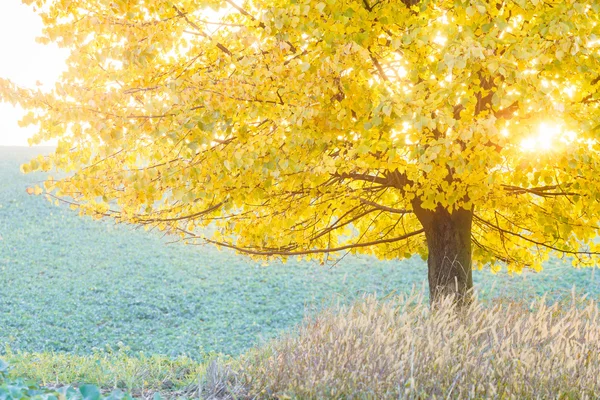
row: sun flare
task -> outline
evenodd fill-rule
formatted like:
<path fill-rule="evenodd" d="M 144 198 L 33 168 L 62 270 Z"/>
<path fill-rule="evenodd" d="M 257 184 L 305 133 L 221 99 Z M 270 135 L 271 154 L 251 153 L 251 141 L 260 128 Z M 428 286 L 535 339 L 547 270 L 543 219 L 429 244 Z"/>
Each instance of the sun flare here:
<path fill-rule="evenodd" d="M 545 152 L 557 150 L 573 142 L 577 137 L 576 133 L 565 129 L 562 123 L 548 122 L 541 122 L 538 127 L 536 134 L 525 138 L 520 142 L 520 147 L 523 151 L 530 152 Z"/>

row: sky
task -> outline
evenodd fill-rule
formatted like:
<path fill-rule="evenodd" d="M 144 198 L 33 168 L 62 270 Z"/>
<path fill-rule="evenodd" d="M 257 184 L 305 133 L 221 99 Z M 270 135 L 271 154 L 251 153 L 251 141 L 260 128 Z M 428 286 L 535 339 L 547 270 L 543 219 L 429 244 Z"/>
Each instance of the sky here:
<path fill-rule="evenodd" d="M 35 87 L 36 81 L 40 82 L 46 87 L 52 87 L 65 67 L 66 50 L 60 49 L 55 45 L 42 45 L 35 42 L 35 38 L 41 35 L 42 23 L 40 18 L 31 7 L 22 4 L 20 0 L 0 0 L 0 77 L 9 79 L 18 84 L 28 87 Z M 27 139 L 34 133 L 35 127 L 20 128 L 17 122 L 23 114 L 22 110 L 15 108 L 11 104 L 0 103 L 0 146 L 27 146 Z"/>

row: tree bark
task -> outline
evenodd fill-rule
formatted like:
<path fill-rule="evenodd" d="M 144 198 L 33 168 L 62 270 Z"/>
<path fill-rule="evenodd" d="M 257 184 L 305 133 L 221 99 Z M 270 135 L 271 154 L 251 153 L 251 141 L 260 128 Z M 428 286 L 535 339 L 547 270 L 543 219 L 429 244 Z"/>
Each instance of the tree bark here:
<path fill-rule="evenodd" d="M 471 247 L 472 211 L 463 209 L 450 212 L 442 207 L 432 210 L 424 210 L 415 201 L 413 208 L 417 217 L 423 226 L 425 233 L 428 249 L 428 278 L 430 298 L 430 304 L 433 306 L 445 296 L 454 295 L 454 301 L 460 307 L 467 306 L 471 302 L 473 285 L 472 276 Z"/>

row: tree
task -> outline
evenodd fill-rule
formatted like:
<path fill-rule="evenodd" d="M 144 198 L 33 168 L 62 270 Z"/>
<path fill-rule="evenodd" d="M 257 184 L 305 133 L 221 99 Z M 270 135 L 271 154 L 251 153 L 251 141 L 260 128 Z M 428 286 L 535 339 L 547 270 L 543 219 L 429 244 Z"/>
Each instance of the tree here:
<path fill-rule="evenodd" d="M 57 169 L 68 172 L 67 177 L 45 182 L 47 195 L 70 199 L 79 212 L 178 233 L 186 241 L 205 241 L 256 256 L 299 256 L 324 259 L 328 254 L 348 250 L 396 260 L 418 254 L 428 258 L 430 298 L 456 293 L 461 304 L 472 285 L 472 267 L 540 268 L 550 254 L 571 257 L 575 266 L 593 264 L 599 251 L 600 149 L 600 3 L 589 0 L 574 1 L 248 0 L 167 1 L 83 0 L 23 0 L 39 9 L 45 24 L 43 42 L 53 41 L 71 50 L 67 70 L 52 92 L 21 88 L 6 80 L 0 81 L 0 97 L 30 110 L 21 123 L 40 126 L 33 143 L 58 138 L 57 151 L 23 166 L 24 171 Z M 214 224 L 215 235 L 204 238 L 202 228 Z"/>

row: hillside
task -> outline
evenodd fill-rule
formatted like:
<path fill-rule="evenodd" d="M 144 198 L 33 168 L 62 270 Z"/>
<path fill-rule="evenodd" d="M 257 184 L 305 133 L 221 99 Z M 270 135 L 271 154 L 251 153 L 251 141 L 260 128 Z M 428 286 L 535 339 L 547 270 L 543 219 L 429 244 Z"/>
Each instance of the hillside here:
<path fill-rule="evenodd" d="M 6 343 L 13 349 L 33 351 L 64 351 L 87 354 L 96 348 L 119 347 L 119 342 L 135 351 L 170 355 L 187 354 L 197 358 L 208 352 L 220 352 L 234 355 L 300 322 L 304 313 L 338 300 L 347 301 L 367 292 L 376 292 L 381 295 L 410 289 L 413 284 L 421 285 L 426 278 L 426 264 L 418 257 L 404 262 L 382 262 L 366 257 L 346 257 L 334 267 L 290 260 L 285 264 L 276 261 L 264 266 L 229 251 L 220 251 L 208 246 L 185 246 L 180 243 L 166 244 L 170 239 L 129 226 L 116 226 L 110 221 L 92 221 L 63 206 L 57 207 L 39 197 L 26 195 L 26 187 L 44 179 L 40 174 L 22 175 L 18 166 L 37 153 L 39 149 L 0 147 L 0 349 Z M 552 260 L 541 275 L 528 273 L 515 277 L 481 271 L 474 272 L 476 286 L 489 298 L 498 295 L 520 296 L 526 291 L 532 296 L 548 291 L 558 295 L 569 293 L 573 284 L 597 297 L 600 293 L 599 276 L 594 277 L 593 270 L 576 270 L 558 260 Z"/>

